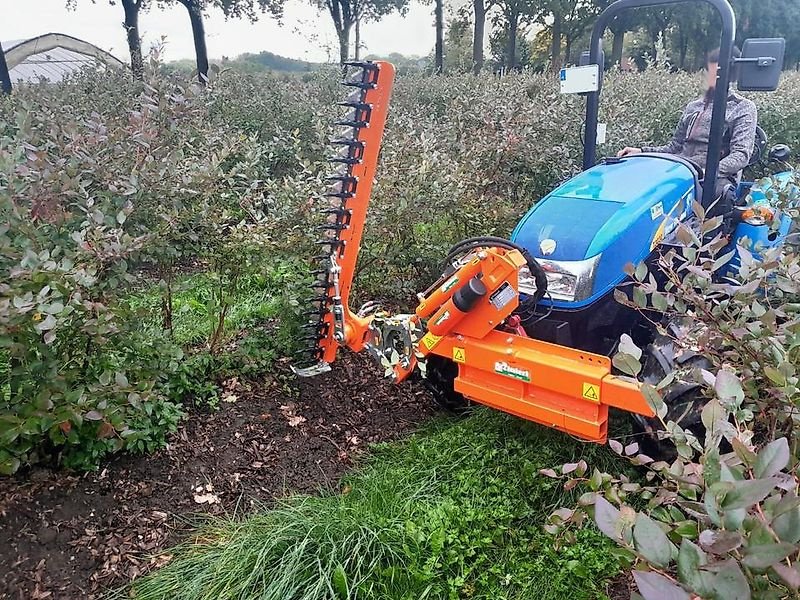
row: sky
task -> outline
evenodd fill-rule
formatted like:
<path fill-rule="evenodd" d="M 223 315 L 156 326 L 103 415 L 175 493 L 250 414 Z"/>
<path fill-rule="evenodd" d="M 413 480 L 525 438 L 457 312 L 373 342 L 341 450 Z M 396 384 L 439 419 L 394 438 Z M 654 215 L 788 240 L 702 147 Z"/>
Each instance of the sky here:
<path fill-rule="evenodd" d="M 211 10 L 205 22 L 209 55 L 213 58 L 234 57 L 245 52 L 259 52 L 264 50 L 289 57 L 317 62 L 337 59 L 336 35 L 329 15 L 319 12 L 308 3 L 301 0 L 287 0 L 282 26 L 266 15 L 253 25 L 247 20 L 226 20 L 220 10 Z M 129 58 L 123 26 L 123 11 L 118 1 L 114 7 L 107 0 L 77 0 L 77 10 L 67 11 L 65 0 L 0 0 L 0 40 L 24 39 L 51 32 L 65 33 L 92 43 L 110 52 L 122 60 Z M 429 54 L 434 46 L 432 7 L 413 0 L 405 17 L 392 15 L 377 23 L 363 24 L 361 35 L 367 54 L 387 55 L 392 52 L 422 56 Z M 191 31 L 185 7 L 177 4 L 164 10 L 154 7 L 140 16 L 140 29 L 145 49 L 165 39 L 163 56 L 167 61 L 194 57 Z"/>

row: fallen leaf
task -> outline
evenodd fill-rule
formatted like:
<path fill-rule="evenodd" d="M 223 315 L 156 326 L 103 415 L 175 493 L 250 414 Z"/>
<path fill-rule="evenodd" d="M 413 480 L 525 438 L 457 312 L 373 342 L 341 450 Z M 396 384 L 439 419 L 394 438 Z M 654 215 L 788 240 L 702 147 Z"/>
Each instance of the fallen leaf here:
<path fill-rule="evenodd" d="M 290 427 L 296 427 L 302 423 L 306 422 L 306 418 L 300 415 L 296 415 L 288 418 L 288 423 Z"/>

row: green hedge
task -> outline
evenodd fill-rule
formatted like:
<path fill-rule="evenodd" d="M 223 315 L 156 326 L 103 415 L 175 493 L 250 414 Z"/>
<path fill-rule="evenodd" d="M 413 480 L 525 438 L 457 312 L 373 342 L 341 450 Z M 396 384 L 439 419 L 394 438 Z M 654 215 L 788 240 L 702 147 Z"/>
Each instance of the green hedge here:
<path fill-rule="evenodd" d="M 115 74 L 85 74 L 59 85 L 24 87 L 0 101 L 0 337 L 0 379 L 0 471 L 10 473 L 23 464 L 55 458 L 77 467 L 91 467 L 107 452 L 123 448 L 148 452 L 162 443 L 179 418 L 181 395 L 207 389 L 205 382 L 187 381 L 200 351 L 216 356 L 230 333 L 232 306 L 254 280 L 271 290 L 288 326 L 295 326 L 307 256 L 315 254 L 313 228 L 327 167 L 324 161 L 337 101 L 343 97 L 336 68 L 305 78 L 225 73 L 207 91 L 163 73 L 153 64 L 144 86 Z M 508 235 L 516 220 L 555 184 L 580 169 L 583 99 L 561 95 L 551 75 L 403 77 L 397 81 L 370 213 L 357 288 L 359 295 L 408 301 L 435 276 L 447 246 L 474 233 Z M 605 80 L 602 119 L 609 124 L 608 142 L 599 152 L 609 154 L 625 143 L 663 140 L 669 135 L 684 103 L 699 90 L 696 76 L 653 70 L 643 73 L 610 73 Z M 800 145 L 800 76 L 787 73 L 780 92 L 757 96 L 762 124 L 775 141 Z M 199 265 L 213 284 L 200 294 L 208 327 L 188 344 L 174 337 L 175 300 L 186 264 Z M 146 302 L 130 302 L 144 286 L 155 287 L 157 298 Z M 291 335 L 283 335 L 277 352 L 284 352 Z"/>

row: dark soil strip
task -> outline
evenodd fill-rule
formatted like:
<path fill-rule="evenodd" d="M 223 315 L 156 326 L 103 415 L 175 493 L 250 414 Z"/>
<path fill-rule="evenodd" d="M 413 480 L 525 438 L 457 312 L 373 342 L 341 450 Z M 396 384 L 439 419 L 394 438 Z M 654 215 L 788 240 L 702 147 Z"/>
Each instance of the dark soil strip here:
<path fill-rule="evenodd" d="M 364 356 L 345 355 L 330 374 L 298 382 L 282 376 L 254 383 L 227 381 L 219 411 L 210 414 L 194 413 L 186 420 L 167 448 L 151 456 L 120 456 L 96 473 L 78 475 L 39 469 L 15 478 L 0 480 L 0 599 L 73 599 L 98 597 L 103 589 L 120 585 L 170 559 L 159 552 L 182 538 L 201 516 L 240 513 L 255 510 L 286 494 L 336 487 L 338 480 L 370 443 L 394 439 L 410 432 L 433 413 L 432 401 L 419 384 L 408 383 L 395 387 L 382 378 L 378 369 Z"/>

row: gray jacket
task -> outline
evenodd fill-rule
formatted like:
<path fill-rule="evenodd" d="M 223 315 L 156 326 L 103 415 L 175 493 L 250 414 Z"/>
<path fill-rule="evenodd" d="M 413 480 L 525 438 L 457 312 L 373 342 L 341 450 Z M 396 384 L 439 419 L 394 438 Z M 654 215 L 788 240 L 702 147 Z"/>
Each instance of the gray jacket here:
<path fill-rule="evenodd" d="M 757 109 L 753 102 L 731 91 L 728 97 L 725 121 L 725 134 L 722 152 L 722 158 L 719 164 L 719 177 L 738 180 L 741 172 L 748 164 L 753 151 L 757 124 Z M 643 152 L 654 152 L 676 154 L 692 160 L 705 168 L 707 158 L 712 109 L 713 103 L 706 104 L 704 97 L 689 103 L 684 110 L 672 139 L 667 145 L 661 146 L 642 147 Z"/>

